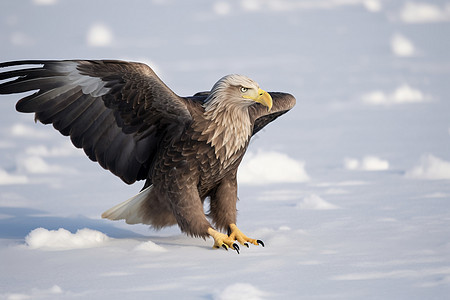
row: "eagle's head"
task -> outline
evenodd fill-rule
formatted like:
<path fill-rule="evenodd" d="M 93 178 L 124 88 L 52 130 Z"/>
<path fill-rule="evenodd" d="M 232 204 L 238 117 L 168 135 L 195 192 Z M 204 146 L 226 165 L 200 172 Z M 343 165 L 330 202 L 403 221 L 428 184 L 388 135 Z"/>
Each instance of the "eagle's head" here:
<path fill-rule="evenodd" d="M 216 155 L 221 161 L 226 166 L 232 162 L 229 158 L 247 145 L 252 133 L 252 121 L 250 120 L 249 107 L 253 105 L 264 105 L 269 111 L 272 107 L 272 98 L 269 93 L 259 88 L 259 84 L 244 75 L 226 75 L 218 81 L 213 87 L 203 106 L 205 110 L 204 118 L 209 122 L 201 129 L 204 139 L 214 147 Z"/>
<path fill-rule="evenodd" d="M 261 89 L 255 81 L 243 75 L 232 74 L 223 77 L 218 81 L 214 85 L 209 96 L 204 105 L 206 111 L 215 110 L 218 108 L 225 108 L 227 109 L 247 107 L 256 103 L 259 103 L 267 107 L 269 111 L 272 107 L 272 99 L 269 93 Z"/>

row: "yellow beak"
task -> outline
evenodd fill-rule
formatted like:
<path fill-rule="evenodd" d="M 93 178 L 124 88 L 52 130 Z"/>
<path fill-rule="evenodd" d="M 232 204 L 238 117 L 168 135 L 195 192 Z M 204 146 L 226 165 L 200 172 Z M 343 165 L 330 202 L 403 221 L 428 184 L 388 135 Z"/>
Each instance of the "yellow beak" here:
<path fill-rule="evenodd" d="M 258 90 L 258 95 L 256 99 L 253 99 L 257 102 L 260 103 L 265 106 L 269 108 L 268 109 L 269 113 L 273 105 L 272 98 L 269 93 L 261 89 Z"/>

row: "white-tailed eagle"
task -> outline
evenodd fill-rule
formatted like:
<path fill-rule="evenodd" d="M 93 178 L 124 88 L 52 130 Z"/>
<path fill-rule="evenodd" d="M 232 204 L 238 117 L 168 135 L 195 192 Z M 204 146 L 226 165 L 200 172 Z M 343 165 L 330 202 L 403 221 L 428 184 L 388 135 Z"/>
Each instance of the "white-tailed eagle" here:
<path fill-rule="evenodd" d="M 1 63 L 0 68 L 6 68 L 0 75 L 0 94 L 12 94 L 30 91 L 34 93 L 19 100 L 15 108 L 20 112 L 35 113 L 35 119 L 45 124 L 51 124 L 65 136 L 69 136 L 76 147 L 84 149 L 87 156 L 122 179 L 127 185 L 139 180 L 145 180 L 145 185 L 139 194 L 103 213 L 102 217 L 113 220 L 125 219 L 130 224 L 143 223 L 158 228 L 177 224 L 183 232 L 191 236 L 205 238 L 209 236 L 214 237 L 214 246 L 240 250 L 235 241 L 243 245 L 258 244 L 264 245 L 262 241 L 246 237 L 236 226 L 237 170 L 252 136 L 269 123 L 295 106 L 295 99 L 291 94 L 267 92 L 259 88 L 256 82 L 242 75 L 229 75 L 220 79 L 209 92 L 201 92 L 189 97 L 180 97 L 165 85 L 149 66 L 139 63 L 105 60 L 66 60 L 62 61 L 18 61 Z M 206 215 L 203 208 L 203 201 L 210 197 L 210 213 Z M 228 234 L 219 232 L 227 230 Z"/>

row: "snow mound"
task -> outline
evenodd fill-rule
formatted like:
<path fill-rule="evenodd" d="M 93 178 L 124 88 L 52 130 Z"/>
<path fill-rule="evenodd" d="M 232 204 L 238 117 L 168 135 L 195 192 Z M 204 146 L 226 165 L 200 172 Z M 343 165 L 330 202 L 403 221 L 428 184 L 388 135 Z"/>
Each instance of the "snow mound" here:
<path fill-rule="evenodd" d="M 103 47 L 110 46 L 113 42 L 113 38 L 114 40 L 113 34 L 110 28 L 104 24 L 99 23 L 95 23 L 97 24 L 92 25 L 89 30 L 86 37 L 88 46 L 95 47 Z"/>
<path fill-rule="evenodd" d="M 135 251 L 139 251 L 156 252 L 165 252 L 167 251 L 164 247 L 160 246 L 155 243 L 151 241 L 147 241 L 140 244 L 134 248 Z"/>
<path fill-rule="evenodd" d="M 423 197 L 427 198 L 450 198 L 450 194 L 443 193 L 439 192 L 435 192 L 435 193 L 428 194 Z"/>
<path fill-rule="evenodd" d="M 375 13 L 381 11 L 382 6 L 380 0 L 343 0 L 307 1 L 276 1 L 242 0 L 240 3 L 242 8 L 246 11 L 254 12 L 259 11 L 281 12 L 292 11 L 298 11 L 321 10 L 323 9 L 328 10 L 342 7 L 343 6 L 363 6 L 367 11 Z"/>
<path fill-rule="evenodd" d="M 45 160 L 38 156 L 29 156 L 18 160 L 18 169 L 26 173 L 37 174 L 60 173 L 64 173 L 65 169 L 59 166 L 55 165 L 51 165 L 44 161 Z"/>
<path fill-rule="evenodd" d="M 26 154 L 31 156 L 50 157 L 62 157 L 78 155 L 83 155 L 82 151 L 80 151 L 76 148 L 68 141 L 58 146 L 49 147 L 45 145 L 36 145 L 28 147 L 24 150 Z"/>
<path fill-rule="evenodd" d="M 10 174 L 6 171 L 0 168 L 0 185 L 22 184 L 24 184 L 28 183 L 28 179 L 26 176 L 20 175 L 12 175 Z"/>
<path fill-rule="evenodd" d="M 64 291 L 57 285 L 55 285 L 48 289 L 43 289 L 33 288 L 30 292 L 26 293 L 11 293 L 4 295 L 5 299 L 12 300 L 33 299 L 47 299 L 51 297 L 53 299 L 56 295 L 60 295 L 64 293 Z M 0 294 L 0 296 L 4 296 L 2 295 Z"/>
<path fill-rule="evenodd" d="M 300 209 L 317 210 L 325 210 L 338 209 L 339 207 L 324 200 L 319 196 L 315 194 L 311 194 L 303 199 L 301 202 L 296 205 L 296 208 Z"/>
<path fill-rule="evenodd" d="M 363 2 L 362 2 L 364 6 L 369 12 L 373 12 L 375 13 L 381 11 L 382 7 L 382 5 L 380 1 L 378 0 L 363 0 Z"/>
<path fill-rule="evenodd" d="M 25 241 L 29 248 L 34 249 L 59 250 L 65 250 L 86 248 L 90 248 L 99 246 L 110 240 L 108 236 L 98 231 L 85 228 L 78 230 L 74 234 L 65 229 L 61 228 L 57 230 L 49 230 L 42 228 L 38 228 L 33 230 L 26 236 Z"/>
<path fill-rule="evenodd" d="M 228 15 L 231 11 L 231 6 L 229 3 L 221 1 L 222 2 L 216 2 L 213 6 L 213 11 L 218 15 Z"/>
<path fill-rule="evenodd" d="M 350 170 L 373 171 L 379 171 L 388 170 L 389 168 L 389 162 L 386 160 L 381 159 L 375 156 L 365 156 L 361 161 L 357 159 L 351 158 L 345 158 L 344 161 L 344 165 L 345 169 Z"/>
<path fill-rule="evenodd" d="M 391 47 L 392 51 L 396 56 L 403 57 L 407 57 L 411 56 L 415 54 L 415 48 L 412 42 L 408 39 L 402 35 L 399 34 L 395 34 L 391 39 Z"/>
<path fill-rule="evenodd" d="M 22 138 L 41 139 L 45 139 L 51 137 L 51 133 L 47 131 L 40 130 L 35 127 L 30 126 L 19 123 L 16 123 L 18 124 L 14 124 L 10 129 L 9 132 L 12 136 Z"/>
<path fill-rule="evenodd" d="M 420 90 L 412 88 L 408 85 L 404 84 L 399 87 L 390 93 L 386 93 L 382 91 L 377 90 L 367 93 L 362 96 L 362 101 L 369 105 L 377 105 L 388 106 L 402 104 L 415 103 L 419 103 L 427 101 L 428 99 Z"/>
<path fill-rule="evenodd" d="M 228 286 L 221 292 L 215 295 L 214 299 L 217 300 L 253 300 L 264 299 L 267 294 L 254 286 L 250 284 L 244 283 L 237 283 Z"/>
<path fill-rule="evenodd" d="M 78 173 L 76 169 L 64 166 L 61 166 L 47 163 L 42 157 L 33 155 L 31 156 L 20 157 L 17 161 L 17 164 L 19 171 L 29 174 L 76 174 Z"/>
<path fill-rule="evenodd" d="M 420 179 L 437 180 L 446 179 L 450 179 L 450 162 L 441 159 L 430 154 L 423 156 L 420 161 L 418 165 L 413 168 L 406 173 L 406 177 L 411 178 Z"/>
<path fill-rule="evenodd" d="M 403 22 L 408 23 L 424 23 L 439 22 L 450 21 L 450 5 L 446 5 L 446 6 L 442 8 L 437 5 L 427 3 L 423 3 L 407 2 L 402 9 L 400 13 L 400 18 Z"/>
<path fill-rule="evenodd" d="M 240 184 L 257 185 L 262 185 L 272 183 L 292 183 L 305 182 L 309 180 L 309 177 L 304 168 L 304 162 L 295 160 L 285 154 L 277 152 L 266 152 L 258 151 L 256 154 L 252 153 L 248 153 L 244 159 L 238 171 L 238 179 Z"/>
<path fill-rule="evenodd" d="M 48 6 L 57 4 L 58 2 L 58 0 L 33 0 L 32 3 L 36 5 Z"/>

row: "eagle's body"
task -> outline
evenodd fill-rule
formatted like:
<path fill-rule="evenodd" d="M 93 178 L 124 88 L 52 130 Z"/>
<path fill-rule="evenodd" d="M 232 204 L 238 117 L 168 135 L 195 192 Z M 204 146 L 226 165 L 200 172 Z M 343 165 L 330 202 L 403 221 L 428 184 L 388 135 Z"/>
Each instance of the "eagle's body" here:
<path fill-rule="evenodd" d="M 7 94 L 38 90 L 37 92 L 20 100 L 16 106 L 18 112 L 35 112 L 35 118 L 45 124 L 50 123 L 64 135 L 69 135 L 74 145 L 83 149 L 90 159 L 97 162 L 129 184 L 139 180 L 146 180 L 143 190 L 136 196 L 106 211 L 102 216 L 113 220 L 124 219 L 129 223 L 140 223 L 149 224 L 156 228 L 178 224 L 182 231 L 192 236 L 202 237 L 213 236 L 216 246 L 239 248 L 234 242 L 258 244 L 262 242 L 245 237 L 236 226 L 237 170 L 252 136 L 270 122 L 293 107 L 296 99 L 289 94 L 264 92 L 253 80 L 241 75 L 228 75 L 219 80 L 209 92 L 203 92 L 190 97 L 179 97 L 164 84 L 147 65 L 118 61 L 20 61 L 0 64 L 0 68 L 13 66 L 16 69 L 0 73 L 0 80 L 16 79 L 0 83 L 0 94 Z M 211 226 L 203 210 L 203 201 L 210 197 L 210 217 L 218 230 L 230 230 L 230 236 L 219 233 Z M 24 69 L 22 65 L 43 65 Z"/>

